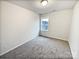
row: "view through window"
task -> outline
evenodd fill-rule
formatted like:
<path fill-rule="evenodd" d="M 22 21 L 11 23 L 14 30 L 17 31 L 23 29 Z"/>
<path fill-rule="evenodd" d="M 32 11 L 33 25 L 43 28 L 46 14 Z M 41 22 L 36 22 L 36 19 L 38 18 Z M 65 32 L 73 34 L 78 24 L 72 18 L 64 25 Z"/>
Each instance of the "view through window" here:
<path fill-rule="evenodd" d="M 48 31 L 48 18 L 44 19 L 41 19 L 41 31 Z"/>

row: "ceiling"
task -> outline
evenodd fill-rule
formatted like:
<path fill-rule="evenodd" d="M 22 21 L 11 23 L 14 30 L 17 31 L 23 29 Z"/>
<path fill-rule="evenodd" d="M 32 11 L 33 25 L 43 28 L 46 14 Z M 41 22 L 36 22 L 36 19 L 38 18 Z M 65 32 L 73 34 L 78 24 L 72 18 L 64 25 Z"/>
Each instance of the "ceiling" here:
<path fill-rule="evenodd" d="M 40 2 L 42 1 L 40 0 L 9 0 L 9 2 L 16 4 L 24 8 L 26 8 L 38 13 L 41 14 L 52 12 L 64 9 L 72 8 L 75 4 L 76 1 L 74 0 L 48 0 L 48 4 L 44 7 L 42 6 Z"/>

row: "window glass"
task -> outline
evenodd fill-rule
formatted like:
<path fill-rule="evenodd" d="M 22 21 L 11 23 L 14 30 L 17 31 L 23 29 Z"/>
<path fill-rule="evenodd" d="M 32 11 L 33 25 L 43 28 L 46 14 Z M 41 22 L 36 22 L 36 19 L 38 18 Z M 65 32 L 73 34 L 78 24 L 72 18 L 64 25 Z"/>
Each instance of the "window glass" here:
<path fill-rule="evenodd" d="M 44 19 L 41 19 L 41 31 L 48 31 L 48 18 Z"/>

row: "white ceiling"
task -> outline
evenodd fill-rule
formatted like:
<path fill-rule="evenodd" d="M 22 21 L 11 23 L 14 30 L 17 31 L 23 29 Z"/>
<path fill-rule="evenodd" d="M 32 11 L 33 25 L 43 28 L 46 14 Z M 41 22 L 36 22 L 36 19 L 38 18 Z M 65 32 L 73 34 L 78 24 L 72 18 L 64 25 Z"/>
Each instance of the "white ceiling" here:
<path fill-rule="evenodd" d="M 44 7 L 42 6 L 40 2 L 42 0 L 18 0 L 14 1 L 16 0 L 11 0 L 10 2 L 18 5 L 24 8 L 27 8 L 40 14 L 48 13 L 52 11 L 55 11 L 65 9 L 72 8 L 75 4 L 76 1 L 74 0 L 48 0 L 48 4 Z"/>

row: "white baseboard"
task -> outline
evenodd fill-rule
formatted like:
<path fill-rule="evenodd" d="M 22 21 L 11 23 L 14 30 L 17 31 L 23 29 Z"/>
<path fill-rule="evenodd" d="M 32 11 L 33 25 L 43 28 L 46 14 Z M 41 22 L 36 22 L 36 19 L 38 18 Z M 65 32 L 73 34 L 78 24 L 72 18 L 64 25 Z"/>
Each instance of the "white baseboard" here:
<path fill-rule="evenodd" d="M 28 41 L 26 41 L 10 49 L 0 54 L 0 56 L 1 56 L 9 52 L 22 45 L 30 41 L 29 39 Z M 31 40 L 32 40 L 32 39 L 31 38 Z"/>
<path fill-rule="evenodd" d="M 75 59 L 73 54 L 71 46 L 69 41 L 68 41 L 71 52 L 73 59 Z"/>
<path fill-rule="evenodd" d="M 49 38 L 52 38 L 53 40 L 53 38 L 65 41 L 69 41 L 66 39 L 59 38 L 53 37 L 46 36 L 44 35 L 39 35 L 41 36 Z"/>

